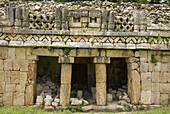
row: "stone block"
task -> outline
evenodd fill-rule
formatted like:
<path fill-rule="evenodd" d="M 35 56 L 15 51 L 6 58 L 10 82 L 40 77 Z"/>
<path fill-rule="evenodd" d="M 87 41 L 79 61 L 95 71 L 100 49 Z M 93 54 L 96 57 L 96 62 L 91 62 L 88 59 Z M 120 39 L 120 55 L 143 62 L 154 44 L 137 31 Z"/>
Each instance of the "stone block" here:
<path fill-rule="evenodd" d="M 139 68 L 139 67 L 138 63 L 127 63 L 127 67 L 129 71 L 136 70 L 140 69 Z"/>
<path fill-rule="evenodd" d="M 5 91 L 8 92 L 15 92 L 16 90 L 16 85 L 14 84 L 6 84 L 6 86 Z"/>
<path fill-rule="evenodd" d="M 34 82 L 35 81 L 36 73 L 36 64 L 34 63 L 29 63 L 28 70 L 28 80 L 29 82 L 33 81 Z"/>
<path fill-rule="evenodd" d="M 107 94 L 107 100 L 108 102 L 112 102 L 113 101 L 113 97 L 112 94 Z"/>
<path fill-rule="evenodd" d="M 161 94 L 160 97 L 160 101 L 162 105 L 168 104 L 168 98 L 169 100 L 168 94 Z"/>
<path fill-rule="evenodd" d="M 99 83 L 106 83 L 106 64 L 96 64 L 96 82 Z"/>
<path fill-rule="evenodd" d="M 149 64 L 147 63 L 145 63 L 141 62 L 140 67 L 140 71 L 143 72 L 148 72 L 149 68 Z"/>
<path fill-rule="evenodd" d="M 8 56 L 8 48 L 6 47 L 0 47 L 0 59 L 6 59 Z"/>
<path fill-rule="evenodd" d="M 28 64 L 29 66 L 28 60 L 20 60 L 20 71 L 28 71 Z"/>
<path fill-rule="evenodd" d="M 70 84 L 71 83 L 72 69 L 72 64 L 62 64 L 61 67 L 61 84 Z"/>
<path fill-rule="evenodd" d="M 105 105 L 106 103 L 106 83 L 96 83 L 96 97 L 97 105 Z"/>
<path fill-rule="evenodd" d="M 140 57 L 140 62 L 148 62 L 148 52 L 146 51 L 139 51 Z"/>
<path fill-rule="evenodd" d="M 141 94 L 141 103 L 146 104 L 151 104 L 151 91 L 142 91 Z"/>
<path fill-rule="evenodd" d="M 0 93 L 4 93 L 5 89 L 5 82 L 0 82 Z"/>
<path fill-rule="evenodd" d="M 108 58 L 109 57 L 130 57 L 134 55 L 135 54 L 131 51 L 119 50 L 106 50 Z"/>
<path fill-rule="evenodd" d="M 74 63 L 74 57 L 67 57 L 69 56 L 62 57 L 60 56 L 58 60 L 58 63 Z"/>
<path fill-rule="evenodd" d="M 26 52 L 25 48 L 15 48 L 16 50 L 16 59 L 22 60 L 27 58 L 26 57 L 25 54 L 26 56 Z"/>
<path fill-rule="evenodd" d="M 159 92 L 160 88 L 159 87 L 160 84 L 158 83 L 152 83 L 152 92 Z"/>
<path fill-rule="evenodd" d="M 158 72 L 152 72 L 152 82 L 156 83 L 159 82 L 159 77 L 160 73 Z"/>
<path fill-rule="evenodd" d="M 151 83 L 151 80 L 143 80 L 142 83 L 142 91 L 151 91 L 151 85 L 152 87 Z"/>
<path fill-rule="evenodd" d="M 152 104 L 157 105 L 161 104 L 160 103 L 160 92 L 152 92 Z"/>
<path fill-rule="evenodd" d="M 129 76 L 129 80 L 132 80 L 128 82 L 128 94 L 130 98 L 132 103 L 138 103 L 139 102 L 140 94 L 140 76 L 138 71 L 133 71 L 129 72 L 128 76 L 129 74 L 128 78 Z"/>
<path fill-rule="evenodd" d="M 8 58 L 11 59 L 15 59 L 16 55 L 16 53 L 15 48 L 8 48 Z"/>
<path fill-rule="evenodd" d="M 0 82 L 3 82 L 5 79 L 5 72 L 4 71 L 0 71 Z"/>
<path fill-rule="evenodd" d="M 16 91 L 20 93 L 21 93 L 25 92 L 26 88 L 25 89 L 26 85 L 25 83 L 20 83 L 22 84 L 16 85 Z"/>
<path fill-rule="evenodd" d="M 4 70 L 12 70 L 12 65 L 13 67 L 12 60 L 13 59 L 6 59 L 8 60 L 4 60 Z"/>
<path fill-rule="evenodd" d="M 61 49 L 54 49 L 53 51 L 49 51 L 49 49 L 41 48 L 36 49 L 32 50 L 32 54 L 39 56 L 60 56 L 58 55 L 62 56 L 63 54 L 63 50 Z M 60 43 L 61 45 L 61 42 Z"/>
<path fill-rule="evenodd" d="M 159 79 L 161 83 L 167 83 L 168 82 L 168 78 L 170 80 L 168 77 L 170 77 L 170 73 L 164 72 L 160 72 L 160 76 Z"/>
<path fill-rule="evenodd" d="M 161 66 L 161 72 L 167 72 L 168 70 L 168 63 L 162 63 Z"/>
<path fill-rule="evenodd" d="M 25 97 L 24 99 L 25 94 L 23 93 L 14 93 L 14 96 L 13 105 L 18 105 L 23 106 L 25 101 Z"/>
<path fill-rule="evenodd" d="M 140 57 L 140 55 L 139 51 L 135 51 L 135 57 Z"/>
<path fill-rule="evenodd" d="M 10 80 L 11 84 L 16 84 L 20 83 L 20 72 L 18 71 L 11 71 L 10 76 Z"/>
<path fill-rule="evenodd" d="M 63 106 L 69 105 L 70 97 L 71 85 L 69 84 L 61 84 L 60 91 L 60 105 Z"/>
<path fill-rule="evenodd" d="M 20 60 L 15 59 L 14 61 L 13 59 L 13 70 L 19 70 L 20 68 L 20 62 L 21 64 Z"/>
<path fill-rule="evenodd" d="M 102 57 L 98 56 L 99 57 L 94 57 L 93 62 L 94 63 L 110 63 L 110 58 L 106 57 Z"/>
<path fill-rule="evenodd" d="M 141 73 L 141 80 L 143 81 L 147 80 L 151 80 L 151 72 L 147 72 L 145 73 Z"/>
<path fill-rule="evenodd" d="M 34 86 L 33 85 L 29 85 L 27 86 L 26 87 L 25 100 L 25 105 L 32 105 L 34 102 L 34 98 L 33 100 L 34 94 Z"/>
<path fill-rule="evenodd" d="M 170 93 L 170 84 L 168 83 L 160 83 L 160 93 Z"/>
<path fill-rule="evenodd" d="M 4 62 L 1 58 L 0 60 L 0 70 L 3 70 L 4 68 Z"/>
<path fill-rule="evenodd" d="M 161 62 L 156 62 L 158 63 L 149 63 L 149 71 L 156 72 L 157 72 L 161 71 Z"/>
<path fill-rule="evenodd" d="M 27 72 L 20 72 L 20 83 L 26 83 L 27 81 Z"/>
<path fill-rule="evenodd" d="M 13 92 L 5 92 L 3 96 L 3 103 L 5 106 L 9 106 L 13 105 Z"/>
<path fill-rule="evenodd" d="M 11 78 L 10 74 L 11 76 L 11 71 L 5 71 L 5 82 L 11 83 L 9 82 L 11 82 Z"/>

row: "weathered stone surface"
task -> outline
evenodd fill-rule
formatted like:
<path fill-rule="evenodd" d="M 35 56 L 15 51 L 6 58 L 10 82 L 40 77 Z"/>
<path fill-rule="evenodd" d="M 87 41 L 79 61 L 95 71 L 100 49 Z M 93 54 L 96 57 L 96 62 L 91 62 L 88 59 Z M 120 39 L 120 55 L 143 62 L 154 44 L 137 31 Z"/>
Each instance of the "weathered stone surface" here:
<path fill-rule="evenodd" d="M 61 84 L 60 91 L 60 105 L 65 106 L 69 104 L 70 97 L 71 85 L 69 84 Z"/>
<path fill-rule="evenodd" d="M 29 82 L 33 82 L 34 83 L 36 75 L 36 64 L 34 63 L 30 63 L 28 67 L 28 80 Z"/>
<path fill-rule="evenodd" d="M 8 48 L 6 47 L 0 47 L 0 58 L 4 59 L 8 57 Z"/>
<path fill-rule="evenodd" d="M 20 72 L 20 83 L 26 83 L 27 81 L 27 72 Z"/>
<path fill-rule="evenodd" d="M 143 80 L 142 83 L 142 90 L 145 91 L 151 91 L 151 80 Z"/>
<path fill-rule="evenodd" d="M 168 83 L 160 83 L 160 93 L 170 93 L 170 84 Z"/>
<path fill-rule="evenodd" d="M 11 71 L 10 75 L 11 79 L 11 83 L 13 84 L 17 84 L 20 83 L 20 72 L 18 71 Z"/>
<path fill-rule="evenodd" d="M 26 58 L 25 56 L 26 54 L 25 48 L 16 48 L 16 59 L 18 59 L 22 60 Z"/>
<path fill-rule="evenodd" d="M 148 52 L 146 51 L 139 51 L 140 55 L 140 61 L 143 62 L 147 62 L 148 60 Z"/>
<path fill-rule="evenodd" d="M 167 72 L 168 70 L 168 63 L 162 63 L 161 66 L 161 72 Z"/>
<path fill-rule="evenodd" d="M 82 109 L 84 111 L 88 111 L 93 109 L 93 106 L 91 105 L 89 106 L 83 106 Z"/>
<path fill-rule="evenodd" d="M 148 72 L 149 68 L 149 64 L 147 63 L 145 63 L 141 62 L 140 65 L 140 71 L 143 72 Z"/>
<path fill-rule="evenodd" d="M 143 81 L 147 80 L 151 80 L 151 72 L 147 72 L 145 73 L 141 73 L 141 80 Z"/>
<path fill-rule="evenodd" d="M 4 68 L 4 62 L 1 58 L 0 60 L 0 70 L 3 70 Z"/>
<path fill-rule="evenodd" d="M 159 85 L 161 84 L 157 83 L 152 83 L 152 92 L 159 92 L 160 88 L 159 90 Z"/>
<path fill-rule="evenodd" d="M 13 105 L 19 105 L 23 106 L 25 101 L 24 95 L 26 94 L 23 93 L 15 93 L 14 96 Z"/>
<path fill-rule="evenodd" d="M 160 103 L 160 92 L 152 92 L 152 103 L 156 105 L 159 105 Z"/>
<path fill-rule="evenodd" d="M 30 85 L 26 86 L 25 100 L 25 105 L 32 105 L 34 100 L 33 98 L 34 94 L 34 89 L 33 85 Z"/>
<path fill-rule="evenodd" d="M 128 89 L 128 94 L 130 98 L 131 102 L 131 103 L 135 103 L 139 102 L 140 96 L 140 76 L 139 72 L 135 71 L 130 71 L 132 72 L 129 72 L 128 76 L 130 78 L 128 79 L 132 81 L 128 81 L 128 86 L 129 84 Z"/>
<path fill-rule="evenodd" d="M 16 53 L 15 48 L 8 48 L 8 58 L 11 59 L 15 59 L 16 55 Z"/>
<path fill-rule="evenodd" d="M 117 108 L 117 106 L 115 105 L 111 106 L 106 106 L 105 109 L 111 111 L 115 111 Z"/>
<path fill-rule="evenodd" d="M 107 100 L 108 102 L 112 102 L 113 101 L 113 97 L 112 94 L 107 94 Z"/>
<path fill-rule="evenodd" d="M 83 92 L 82 90 L 78 90 L 77 92 L 77 96 L 78 98 L 82 98 Z"/>
<path fill-rule="evenodd" d="M 24 82 L 20 83 L 19 85 L 16 85 L 16 91 L 21 93 L 25 92 L 26 88 L 26 83 L 22 83 Z"/>
<path fill-rule="evenodd" d="M 5 79 L 5 72 L 4 71 L 0 71 L 0 82 L 4 81 Z"/>
<path fill-rule="evenodd" d="M 160 73 L 158 72 L 152 72 L 152 82 L 157 83 L 155 82 L 159 82 L 160 79 L 159 78 Z"/>
<path fill-rule="evenodd" d="M 106 64 L 96 64 L 96 83 L 106 83 Z"/>
<path fill-rule="evenodd" d="M 106 103 L 106 83 L 96 83 L 96 97 L 97 105 L 105 105 Z"/>
<path fill-rule="evenodd" d="M 170 77 L 167 72 L 160 72 L 160 76 L 159 79 L 161 83 L 167 83 L 169 78 L 167 77 Z"/>
<path fill-rule="evenodd" d="M 166 105 L 164 104 L 168 104 L 168 97 L 169 99 L 168 94 L 161 94 L 160 96 L 161 104 Z"/>
<path fill-rule="evenodd" d="M 62 64 L 61 67 L 61 84 L 70 84 L 71 82 L 72 68 L 72 64 Z"/>
<path fill-rule="evenodd" d="M 5 60 L 4 61 L 4 70 L 12 70 L 12 66 L 14 66 L 12 64 L 12 60 L 11 59 L 7 59 Z"/>
<path fill-rule="evenodd" d="M 155 72 L 153 71 L 157 72 L 161 71 L 161 62 L 157 62 L 156 64 L 154 63 L 149 63 L 149 71 Z"/>
<path fill-rule="evenodd" d="M 6 86 L 5 91 L 8 92 L 15 92 L 16 90 L 16 85 L 14 84 L 6 84 Z"/>
<path fill-rule="evenodd" d="M 54 107 L 52 106 L 45 106 L 44 109 L 47 110 L 54 110 Z"/>
<path fill-rule="evenodd" d="M 106 53 L 107 51 L 107 56 L 112 57 L 130 57 L 134 55 L 132 51 L 116 50 L 107 50 Z"/>
<path fill-rule="evenodd" d="M 3 104 L 7 106 L 9 106 L 13 105 L 13 92 L 5 92 L 3 96 Z"/>
<path fill-rule="evenodd" d="M 146 104 L 151 104 L 151 91 L 142 91 L 141 94 L 141 103 Z"/>
<path fill-rule="evenodd" d="M 0 82 L 0 93 L 3 93 L 5 90 L 5 82 Z"/>

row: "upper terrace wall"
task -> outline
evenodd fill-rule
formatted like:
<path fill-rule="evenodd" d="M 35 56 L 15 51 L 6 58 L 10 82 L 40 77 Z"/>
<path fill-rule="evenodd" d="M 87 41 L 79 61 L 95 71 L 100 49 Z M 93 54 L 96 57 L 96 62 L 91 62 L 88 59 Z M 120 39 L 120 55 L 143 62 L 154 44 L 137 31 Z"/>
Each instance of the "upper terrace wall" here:
<path fill-rule="evenodd" d="M 84 2 L 77 4 L 73 2 L 71 3 L 61 4 L 53 2 L 30 2 L 26 3 L 22 2 L 14 2 L 6 3 L 0 2 L 0 45 L 7 46 L 42 46 L 65 47 L 71 47 L 94 48 L 100 48 L 133 49 L 154 49 L 169 50 L 170 25 L 169 6 L 164 4 L 159 5 L 132 4 L 127 3 L 117 4 L 108 2 L 108 3 L 101 2 L 97 3 L 93 2 Z"/>

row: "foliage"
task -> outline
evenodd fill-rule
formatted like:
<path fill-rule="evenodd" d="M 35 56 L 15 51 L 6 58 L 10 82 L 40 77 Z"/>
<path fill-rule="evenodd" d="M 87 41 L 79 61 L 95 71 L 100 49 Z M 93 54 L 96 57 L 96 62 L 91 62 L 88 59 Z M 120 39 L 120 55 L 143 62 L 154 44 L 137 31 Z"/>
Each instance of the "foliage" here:
<path fill-rule="evenodd" d="M 152 4 L 168 3 L 169 3 L 169 0 L 163 0 L 165 1 L 159 0 L 97 0 L 99 1 L 108 2 L 106 1 L 113 2 L 119 2 L 117 3 L 122 2 L 133 2 L 145 4 L 147 3 Z M 79 1 L 94 1 L 92 0 L 54 0 L 52 1 L 60 2 L 66 2 Z M 44 1 L 42 0 L 22 0 L 23 1 Z M 11 1 L 18 1 L 16 0 L 8 0 Z M 47 1 L 51 1 L 52 0 L 45 0 Z M 17 0 L 19 1 L 21 1 L 19 0 Z"/>
<path fill-rule="evenodd" d="M 151 57 L 151 62 L 154 63 L 155 63 L 155 66 L 158 61 L 157 59 L 156 59 L 154 54 L 152 54 Z"/>

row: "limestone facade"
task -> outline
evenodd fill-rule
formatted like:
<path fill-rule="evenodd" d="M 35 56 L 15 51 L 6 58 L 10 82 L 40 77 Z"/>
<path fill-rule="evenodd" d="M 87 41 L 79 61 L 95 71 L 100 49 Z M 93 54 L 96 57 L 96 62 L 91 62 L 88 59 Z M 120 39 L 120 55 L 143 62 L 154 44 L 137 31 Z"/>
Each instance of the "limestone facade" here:
<path fill-rule="evenodd" d="M 0 10 L 0 105 L 33 105 L 35 100 L 35 95 L 37 72 L 37 68 L 39 57 L 44 56 L 55 57 L 57 61 L 61 66 L 61 73 L 57 74 L 61 78 L 60 95 L 60 105 L 64 106 L 68 104 L 70 99 L 72 72 L 72 67 L 75 62 L 75 58 L 80 57 L 78 58 L 90 57 L 95 67 L 94 69 L 92 64 L 88 64 L 88 70 L 87 74 L 92 77 L 90 81 L 96 82 L 96 95 L 97 105 L 106 105 L 107 89 L 107 64 L 110 64 L 111 58 L 125 58 L 127 66 L 128 90 L 128 94 L 132 103 L 135 104 L 141 103 L 146 104 L 152 104 L 159 105 L 168 104 L 170 100 L 170 33 L 170 29 L 168 17 L 168 8 L 167 4 L 163 7 L 153 6 L 154 7 L 158 7 L 158 10 L 162 12 L 164 19 L 159 18 L 158 22 L 151 19 L 155 17 L 156 12 L 148 13 L 154 10 L 149 9 L 146 11 L 135 5 L 131 6 L 124 4 L 126 6 L 127 10 L 120 11 L 102 8 L 95 10 L 95 8 L 88 9 L 83 7 L 79 9 L 68 9 L 71 7 L 52 7 L 53 10 L 48 9 L 46 13 L 42 12 L 47 8 L 42 8 L 37 5 L 33 6 L 28 3 L 24 3 L 20 5 L 16 2 L 0 2 L 3 6 Z M 96 80 L 92 75 L 92 70 L 95 70 Z M 117 8 L 121 9 L 117 3 Z M 147 7 L 147 5 L 142 5 L 142 7 Z M 49 5 L 45 5 L 42 7 L 46 7 Z M 145 17 L 149 15 L 149 19 Z"/>
<path fill-rule="evenodd" d="M 167 104 L 169 99 L 170 91 L 170 65 L 168 64 L 170 61 L 170 56 L 168 56 L 169 52 L 167 51 L 159 51 L 141 50 L 137 51 L 119 50 L 104 50 L 103 55 L 108 57 L 106 59 L 98 60 L 99 62 L 96 63 L 96 57 L 100 55 L 101 51 L 97 49 L 71 49 L 67 56 L 63 58 L 71 60 L 65 62 L 59 59 L 59 63 L 61 63 L 61 82 L 60 95 L 61 99 L 60 104 L 64 106 L 69 102 L 71 82 L 71 72 L 72 72 L 71 68 L 74 61 L 74 57 L 83 57 L 85 56 L 90 57 L 94 57 L 94 61 L 96 68 L 96 100 L 98 105 L 106 105 L 106 64 L 109 64 L 108 58 L 120 57 L 121 59 L 122 57 L 126 58 L 128 73 L 128 93 L 130 97 L 132 103 L 138 103 L 140 102 L 144 104 Z M 42 55 L 45 56 L 53 56 L 57 57 L 64 56 L 64 49 L 55 49 L 54 47 L 53 52 L 48 49 L 42 48 L 36 48 L 38 49 L 27 47 L 22 48 L 14 47 L 0 47 L 1 51 L 0 52 L 0 88 L 1 104 L 6 105 L 32 105 L 34 102 L 35 89 L 36 81 L 36 75 L 37 71 L 36 69 L 37 65 L 38 57 Z M 153 54 L 155 55 L 156 63 L 153 63 Z M 59 51 L 61 53 L 55 53 Z M 93 54 L 90 52 L 93 51 Z"/>

